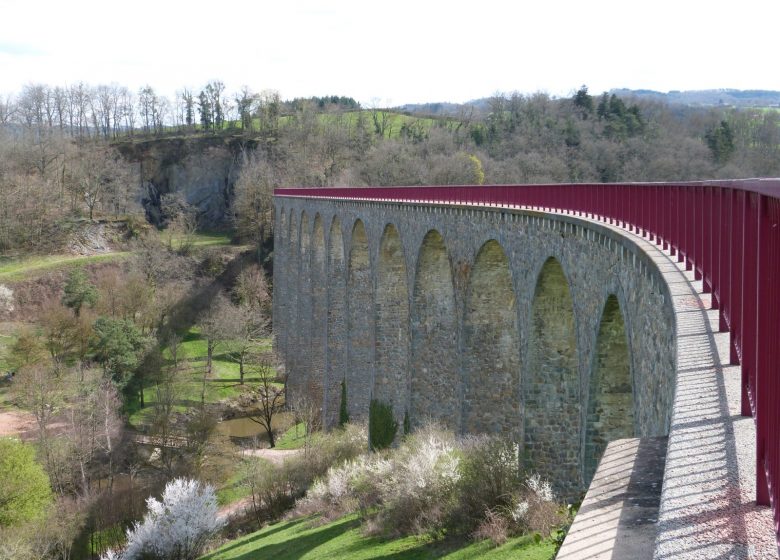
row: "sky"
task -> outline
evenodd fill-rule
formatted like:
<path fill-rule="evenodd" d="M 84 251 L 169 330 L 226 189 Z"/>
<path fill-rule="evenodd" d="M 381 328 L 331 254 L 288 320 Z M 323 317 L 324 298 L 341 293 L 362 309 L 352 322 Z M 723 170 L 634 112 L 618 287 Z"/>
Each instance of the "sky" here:
<path fill-rule="evenodd" d="M 185 87 L 198 91 L 208 80 L 221 79 L 230 93 L 246 85 L 255 91 L 276 90 L 285 98 L 332 94 L 350 96 L 367 106 L 388 106 L 419 102 L 462 102 L 499 93 L 543 91 L 555 96 L 567 96 L 585 83 L 592 93 L 623 87 L 664 91 L 719 88 L 780 90 L 780 73 L 778 69 L 780 0 L 655 0 L 651 2 L 634 0 L 477 0 L 472 2 L 419 0 L 254 0 L 205 1 L 153 0 L 0 0 L 0 94 L 16 93 L 26 84 L 68 85 L 82 80 L 92 85 L 116 83 L 136 90 L 147 84 L 168 97 Z"/>

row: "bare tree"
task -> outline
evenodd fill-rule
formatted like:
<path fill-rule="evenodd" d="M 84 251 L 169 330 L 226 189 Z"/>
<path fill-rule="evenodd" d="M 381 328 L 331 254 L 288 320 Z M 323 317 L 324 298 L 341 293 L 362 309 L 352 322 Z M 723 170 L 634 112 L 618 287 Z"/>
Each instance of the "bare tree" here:
<path fill-rule="evenodd" d="M 267 241 L 273 235 L 273 210 L 272 204 L 273 188 L 280 184 L 279 177 L 271 164 L 260 153 L 243 153 L 244 162 L 234 188 L 235 192 L 233 206 L 235 217 L 235 224 L 240 237 L 260 245 Z"/>
<path fill-rule="evenodd" d="M 101 147 L 84 147 L 77 153 L 68 169 L 69 188 L 75 197 L 81 197 L 89 212 L 89 218 L 93 220 L 95 208 L 107 198 L 111 201 L 115 215 L 121 210 L 127 210 L 125 196 L 120 193 L 128 190 L 128 185 L 138 184 L 131 180 L 131 172 L 129 164 L 125 163 L 114 150 Z"/>
<path fill-rule="evenodd" d="M 225 296 L 219 294 L 213 300 L 209 309 L 199 322 L 201 333 L 207 340 L 207 362 L 203 372 L 201 396 L 201 404 L 204 406 L 207 381 L 211 377 L 213 368 L 213 358 L 215 351 L 229 340 L 234 331 L 233 320 L 233 306 Z"/>
<path fill-rule="evenodd" d="M 247 418 L 260 425 L 266 432 L 269 442 L 269 447 L 275 447 L 275 438 L 273 428 L 273 419 L 283 409 L 285 401 L 285 386 L 274 382 L 274 378 L 271 366 L 268 362 L 264 361 L 253 367 L 256 369 L 258 379 L 257 385 L 252 388 L 252 393 L 256 397 L 259 407 L 256 415 L 252 415 Z"/>

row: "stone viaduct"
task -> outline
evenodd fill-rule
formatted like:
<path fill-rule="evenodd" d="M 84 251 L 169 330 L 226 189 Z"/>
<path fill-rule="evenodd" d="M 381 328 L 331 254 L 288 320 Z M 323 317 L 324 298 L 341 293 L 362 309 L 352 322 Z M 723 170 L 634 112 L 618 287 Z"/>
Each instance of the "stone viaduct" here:
<path fill-rule="evenodd" d="M 324 425 L 332 426 L 337 420 L 342 380 L 346 385 L 350 418 L 367 418 L 371 398 L 391 404 L 400 425 L 406 415 L 413 427 L 432 419 L 459 433 L 501 433 L 522 443 L 528 465 L 548 476 L 562 495 L 574 496 L 588 485 L 608 441 L 620 438 L 668 435 L 674 395 L 676 359 L 675 321 L 671 295 L 655 263 L 628 237 L 597 223 L 570 216 L 515 209 L 406 204 L 397 202 L 333 200 L 276 196 L 275 207 L 274 325 L 277 349 L 286 366 L 290 400 L 309 395 L 321 404 Z"/>

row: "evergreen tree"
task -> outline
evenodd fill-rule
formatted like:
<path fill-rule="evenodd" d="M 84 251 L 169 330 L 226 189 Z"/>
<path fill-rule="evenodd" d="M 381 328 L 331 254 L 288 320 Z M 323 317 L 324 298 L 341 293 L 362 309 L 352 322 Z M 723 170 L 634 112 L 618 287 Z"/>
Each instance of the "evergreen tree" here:
<path fill-rule="evenodd" d="M 398 428 L 398 423 L 394 418 L 392 406 L 375 399 L 370 400 L 369 415 L 369 446 L 372 451 L 376 451 L 390 447 L 395 439 Z"/>
<path fill-rule="evenodd" d="M 347 405 L 347 391 L 346 380 L 344 379 L 341 383 L 341 394 L 339 410 L 339 426 L 342 427 L 349 422 L 349 417 Z"/>
<path fill-rule="evenodd" d="M 734 135 L 727 121 L 722 120 L 719 125 L 713 127 L 705 133 L 706 142 L 712 154 L 714 161 L 720 164 L 725 163 L 732 156 L 735 149 Z"/>
<path fill-rule="evenodd" d="M 573 100 L 574 106 L 578 108 L 582 119 L 587 119 L 588 115 L 592 114 L 594 110 L 594 104 L 592 96 L 589 95 L 587 86 L 583 85 L 576 93 Z"/>
<path fill-rule="evenodd" d="M 85 304 L 91 307 L 95 304 L 98 298 L 98 293 L 96 287 L 89 282 L 84 269 L 76 268 L 69 273 L 68 278 L 64 287 L 64 294 L 61 302 L 66 306 L 74 310 L 76 316 L 80 316 L 80 310 Z"/>

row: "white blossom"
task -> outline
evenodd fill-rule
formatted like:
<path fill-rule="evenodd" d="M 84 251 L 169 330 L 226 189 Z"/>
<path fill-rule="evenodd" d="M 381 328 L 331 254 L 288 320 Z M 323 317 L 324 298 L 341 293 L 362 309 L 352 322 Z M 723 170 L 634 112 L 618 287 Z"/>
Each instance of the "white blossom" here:
<path fill-rule="evenodd" d="M 225 523 L 218 515 L 217 502 L 213 487 L 194 480 L 180 478 L 169 482 L 166 486 L 160 501 L 152 497 L 147 499 L 147 512 L 142 521 L 127 531 L 127 542 L 125 548 L 120 552 L 109 550 L 102 556 L 100 560 L 133 560 L 143 557 L 149 557 L 170 560 L 193 560 L 198 557 L 208 539 L 216 533 Z"/>

